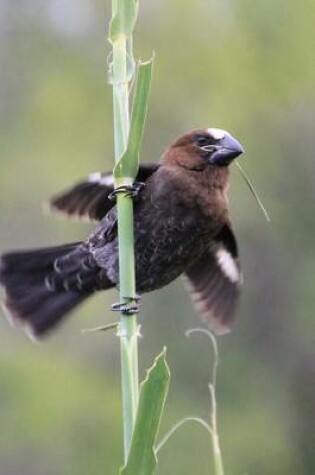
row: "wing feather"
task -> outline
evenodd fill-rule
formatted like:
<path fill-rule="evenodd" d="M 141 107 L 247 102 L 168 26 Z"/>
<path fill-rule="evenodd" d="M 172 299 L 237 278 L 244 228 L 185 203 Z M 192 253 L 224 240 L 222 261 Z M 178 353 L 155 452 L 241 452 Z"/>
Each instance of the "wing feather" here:
<path fill-rule="evenodd" d="M 86 180 L 75 185 L 71 188 L 62 193 L 57 195 L 50 200 L 47 207 L 50 212 L 58 213 L 68 216 L 90 221 L 100 221 L 108 212 L 113 207 L 114 203 L 108 196 L 114 190 L 114 182 L 112 173 L 103 173 L 97 172 L 91 174 Z M 145 182 L 158 168 L 159 164 L 140 165 L 136 181 L 141 182 Z"/>
<path fill-rule="evenodd" d="M 209 245 L 209 247 L 199 260 L 192 265 L 184 274 L 187 286 L 198 313 L 202 321 L 210 327 L 216 334 L 223 334 L 229 331 L 235 316 L 240 290 L 240 286 L 242 282 L 242 278 L 238 256 L 237 245 L 233 232 L 230 226 L 226 225 L 222 230 Z"/>

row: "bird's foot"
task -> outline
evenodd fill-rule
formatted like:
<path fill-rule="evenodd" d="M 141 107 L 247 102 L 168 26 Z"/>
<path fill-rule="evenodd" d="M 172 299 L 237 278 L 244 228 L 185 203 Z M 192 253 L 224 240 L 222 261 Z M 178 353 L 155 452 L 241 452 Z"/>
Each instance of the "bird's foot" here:
<path fill-rule="evenodd" d="M 145 188 L 146 184 L 143 182 L 134 182 L 133 184 L 129 189 L 126 194 L 126 196 L 130 196 L 134 198 L 137 198 L 142 190 Z"/>
<path fill-rule="evenodd" d="M 121 313 L 125 315 L 131 315 L 138 314 L 140 310 L 140 298 L 141 297 L 137 296 L 132 298 L 128 298 L 128 302 L 118 303 L 112 304 L 111 307 L 112 311 L 120 312 Z"/>
<path fill-rule="evenodd" d="M 137 198 L 145 186 L 145 183 L 141 182 L 134 182 L 133 185 L 123 185 L 119 186 L 112 191 L 108 196 L 109 199 L 114 201 L 116 199 L 116 195 L 122 193 L 126 196 L 134 198 Z"/>

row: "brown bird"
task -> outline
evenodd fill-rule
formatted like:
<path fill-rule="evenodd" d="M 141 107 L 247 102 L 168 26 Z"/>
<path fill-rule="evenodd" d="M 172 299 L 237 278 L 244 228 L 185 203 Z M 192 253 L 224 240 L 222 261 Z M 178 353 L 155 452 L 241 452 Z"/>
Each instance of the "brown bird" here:
<path fill-rule="evenodd" d="M 134 199 L 134 225 L 136 268 L 136 287 L 139 294 L 152 291 L 164 286 L 183 274 L 202 321 L 219 334 L 228 331 L 234 318 L 241 280 L 241 275 L 236 241 L 229 220 L 227 195 L 229 180 L 228 165 L 244 151 L 239 142 L 224 130 L 212 128 L 195 130 L 179 138 L 164 152 L 160 164 L 140 166 L 133 189 Z M 117 222 L 116 206 L 111 198 L 114 188 L 114 182 L 111 174 L 94 173 L 86 180 L 50 201 L 52 210 L 101 222 L 97 228 L 85 241 L 51 248 L 6 253 L 2 255 L 0 265 L 0 282 L 6 290 L 5 309 L 14 323 L 21 323 L 32 336 L 39 337 L 55 327 L 67 313 L 97 291 L 119 286 Z M 125 306 L 123 310 L 131 313 L 138 308 Z"/>

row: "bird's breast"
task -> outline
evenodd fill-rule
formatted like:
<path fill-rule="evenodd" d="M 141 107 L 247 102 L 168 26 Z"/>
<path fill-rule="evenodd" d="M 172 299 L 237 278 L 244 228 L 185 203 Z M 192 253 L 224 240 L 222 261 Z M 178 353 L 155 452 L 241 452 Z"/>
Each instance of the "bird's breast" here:
<path fill-rule="evenodd" d="M 187 199 L 183 194 L 183 190 L 173 187 L 164 188 L 158 195 L 156 188 L 152 194 L 145 196 L 135 213 L 135 242 L 136 264 L 137 288 L 138 292 L 147 292 L 162 287 L 166 285 L 183 273 L 187 267 L 200 257 L 208 245 L 211 238 L 220 228 L 220 219 L 204 211 L 197 200 Z"/>
<path fill-rule="evenodd" d="M 144 191 L 134 205 L 134 231 L 136 270 L 136 286 L 139 293 L 148 292 L 163 287 L 175 279 L 181 274 L 203 254 L 210 243 L 213 236 L 217 234 L 226 221 L 226 208 L 223 195 L 214 186 L 207 189 L 204 183 L 199 183 L 180 173 L 167 170 L 159 169 L 147 183 Z M 112 210 L 107 216 L 92 240 L 93 254 L 99 266 L 105 269 L 108 277 L 113 283 L 118 284 L 119 276 L 117 228 L 116 209 Z"/>

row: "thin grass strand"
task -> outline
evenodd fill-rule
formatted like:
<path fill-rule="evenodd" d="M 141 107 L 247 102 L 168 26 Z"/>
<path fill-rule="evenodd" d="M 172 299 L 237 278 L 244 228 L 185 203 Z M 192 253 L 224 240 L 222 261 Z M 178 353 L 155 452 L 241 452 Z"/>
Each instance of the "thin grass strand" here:
<path fill-rule="evenodd" d="M 180 427 L 186 423 L 190 422 L 194 422 L 200 425 L 206 429 L 212 437 L 213 435 L 212 430 L 209 424 L 201 418 L 193 416 L 189 416 L 184 418 L 179 421 L 166 433 L 162 439 L 157 445 L 155 448 L 156 454 L 158 454 L 165 444 L 170 438 Z"/>
<path fill-rule="evenodd" d="M 271 222 L 271 220 L 270 216 L 262 202 L 262 201 L 254 187 L 248 175 L 238 162 L 239 161 L 235 161 L 235 163 L 238 169 L 249 188 L 257 203 L 263 214 L 264 215 L 267 222 Z"/>

